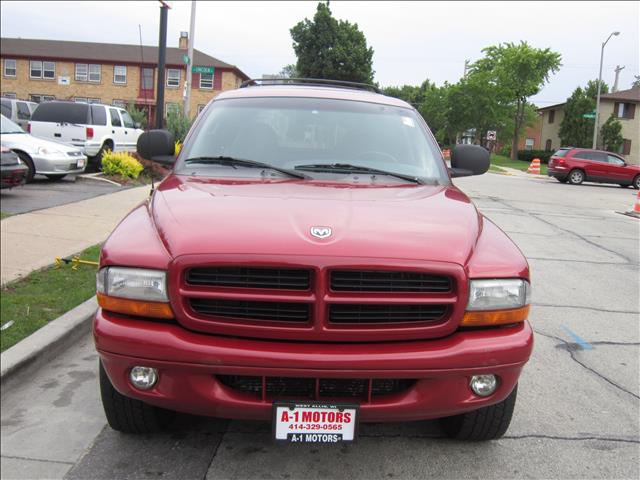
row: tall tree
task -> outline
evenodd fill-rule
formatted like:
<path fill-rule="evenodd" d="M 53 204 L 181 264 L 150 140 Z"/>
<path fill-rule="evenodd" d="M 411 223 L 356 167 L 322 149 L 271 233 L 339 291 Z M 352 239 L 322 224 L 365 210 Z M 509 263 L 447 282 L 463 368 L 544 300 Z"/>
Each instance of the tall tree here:
<path fill-rule="evenodd" d="M 622 129 L 622 123 L 612 114 L 601 127 L 600 138 L 604 149 L 611 152 L 617 152 L 623 144 L 624 140 L 621 133 Z"/>
<path fill-rule="evenodd" d="M 294 26 L 290 31 L 293 41 L 293 47 L 297 58 L 296 71 L 301 77 L 342 80 L 366 83 L 373 83 L 374 73 L 372 66 L 373 49 L 368 47 L 364 34 L 358 29 L 358 25 L 342 20 L 338 21 L 332 16 L 328 2 L 317 4 L 317 10 L 312 20 L 305 19 Z"/>
<path fill-rule="evenodd" d="M 584 115 L 595 113 L 597 89 L 598 81 L 589 81 L 585 88 L 578 87 L 567 100 L 564 107 L 564 117 L 560 124 L 559 133 L 560 140 L 562 145 L 583 148 L 590 148 L 592 144 L 593 131 L 595 119 L 591 118 L 585 118 Z M 609 89 L 607 83 L 601 82 L 601 93 L 608 93 Z"/>
<path fill-rule="evenodd" d="M 514 107 L 513 114 L 513 128 L 511 158 L 517 159 L 517 147 L 520 133 L 526 122 L 526 106 L 528 102 L 528 98 L 538 93 L 548 80 L 550 75 L 558 71 L 561 65 L 561 55 L 548 49 L 540 49 L 532 47 L 526 42 L 520 42 L 520 44 L 506 43 L 488 47 L 483 50 L 485 57 L 471 65 L 471 74 L 481 72 L 490 76 L 493 84 L 499 92 L 502 102 L 510 104 Z"/>

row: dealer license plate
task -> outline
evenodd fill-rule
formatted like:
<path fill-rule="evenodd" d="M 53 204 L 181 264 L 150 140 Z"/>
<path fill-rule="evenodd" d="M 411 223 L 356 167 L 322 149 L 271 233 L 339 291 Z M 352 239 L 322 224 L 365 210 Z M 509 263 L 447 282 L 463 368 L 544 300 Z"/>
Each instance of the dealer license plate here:
<path fill-rule="evenodd" d="M 273 429 L 276 440 L 294 443 L 333 443 L 354 441 L 356 434 L 358 418 L 358 405 L 317 402 L 302 403 L 298 402 L 281 402 L 274 402 L 274 414 Z"/>
<path fill-rule="evenodd" d="M 77 168 L 84 168 L 85 166 L 85 159 L 79 159 L 77 163 Z"/>

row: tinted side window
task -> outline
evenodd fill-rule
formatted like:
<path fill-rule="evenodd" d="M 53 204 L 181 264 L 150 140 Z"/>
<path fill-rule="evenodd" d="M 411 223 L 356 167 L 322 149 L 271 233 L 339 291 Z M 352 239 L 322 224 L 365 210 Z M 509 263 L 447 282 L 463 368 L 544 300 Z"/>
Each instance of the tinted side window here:
<path fill-rule="evenodd" d="M 1 110 L 1 114 L 8 118 L 9 119 L 11 119 L 11 103 L 9 100 L 5 100 L 3 99 L 0 104 Z"/>
<path fill-rule="evenodd" d="M 600 162 L 607 163 L 607 156 L 605 153 L 599 152 L 591 152 L 592 158 L 592 160 Z"/>
<path fill-rule="evenodd" d="M 34 112 L 31 119 L 33 121 L 64 123 L 89 124 L 89 107 L 87 104 L 71 103 L 45 102 L 40 104 Z"/>
<path fill-rule="evenodd" d="M 610 164 L 622 166 L 626 163 L 621 159 L 618 157 L 611 155 L 607 155 L 608 163 Z"/>
<path fill-rule="evenodd" d="M 16 103 L 17 109 L 17 118 L 21 120 L 26 120 L 30 119 L 31 115 L 31 113 L 29 109 L 27 104 L 24 102 L 18 102 Z"/>
<path fill-rule="evenodd" d="M 117 110 L 115 109 L 109 109 L 110 113 L 111 121 L 112 126 L 118 126 L 118 127 L 122 126 L 121 120 Z"/>
<path fill-rule="evenodd" d="M 568 149 L 561 149 L 557 151 L 556 151 L 553 156 L 560 157 L 565 157 L 569 151 Z"/>
<path fill-rule="evenodd" d="M 93 105 L 91 106 L 92 118 L 92 125 L 99 125 L 106 126 L 107 124 L 106 112 L 104 107 L 100 106 Z"/>
<path fill-rule="evenodd" d="M 575 158 L 585 160 L 593 160 L 592 153 L 593 152 L 583 151 L 578 151 L 572 156 Z"/>

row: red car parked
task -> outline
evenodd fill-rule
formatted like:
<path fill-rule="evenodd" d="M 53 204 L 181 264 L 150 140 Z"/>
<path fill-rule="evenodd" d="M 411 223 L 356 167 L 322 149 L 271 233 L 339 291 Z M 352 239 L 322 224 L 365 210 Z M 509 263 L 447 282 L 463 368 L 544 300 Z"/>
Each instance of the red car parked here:
<path fill-rule="evenodd" d="M 603 183 L 614 183 L 625 187 L 632 186 L 636 189 L 640 189 L 640 166 L 629 164 L 616 154 L 604 151 L 578 148 L 560 148 L 550 159 L 548 165 L 548 176 L 554 177 L 562 183 L 568 182 L 577 185 L 585 181 Z"/>
<path fill-rule="evenodd" d="M 94 320 L 94 338 L 100 358 L 101 397 L 110 426 L 124 432 L 152 432 L 164 426 L 174 411 L 225 418 L 273 421 L 274 439 L 292 442 L 333 442 L 354 440 L 359 422 L 394 422 L 442 418 L 447 435 L 466 440 L 489 440 L 505 434 L 515 406 L 518 378 L 532 351 L 533 335 L 528 319 L 530 296 L 529 267 L 521 251 L 497 226 L 478 212 L 468 197 L 452 184 L 451 177 L 486 173 L 490 163 L 486 149 L 466 144 L 454 148 L 449 171 L 436 142 L 420 114 L 411 105 L 347 82 L 319 86 L 316 81 L 285 80 L 286 84 L 248 84 L 217 96 L 196 119 L 175 162 L 173 137 L 162 129 L 143 133 L 137 143 L 141 158 L 175 163 L 173 173 L 117 226 L 102 248 L 97 288 L 100 307 Z"/>

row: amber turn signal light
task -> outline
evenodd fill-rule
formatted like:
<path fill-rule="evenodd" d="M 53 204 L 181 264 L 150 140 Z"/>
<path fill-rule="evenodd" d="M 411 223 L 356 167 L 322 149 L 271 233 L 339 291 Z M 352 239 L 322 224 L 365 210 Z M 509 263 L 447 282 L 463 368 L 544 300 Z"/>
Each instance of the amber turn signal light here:
<path fill-rule="evenodd" d="M 462 327 L 493 326 L 523 322 L 528 318 L 530 307 L 528 305 L 515 309 L 486 311 L 466 311 L 460 325 Z"/>
<path fill-rule="evenodd" d="M 143 317 L 167 319 L 174 319 L 173 311 L 168 303 L 158 302 L 152 302 L 113 297 L 108 296 L 103 294 L 97 293 L 98 304 L 105 310 L 113 312 Z"/>

